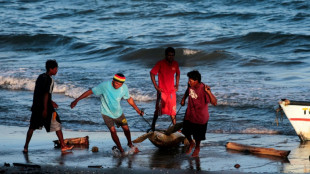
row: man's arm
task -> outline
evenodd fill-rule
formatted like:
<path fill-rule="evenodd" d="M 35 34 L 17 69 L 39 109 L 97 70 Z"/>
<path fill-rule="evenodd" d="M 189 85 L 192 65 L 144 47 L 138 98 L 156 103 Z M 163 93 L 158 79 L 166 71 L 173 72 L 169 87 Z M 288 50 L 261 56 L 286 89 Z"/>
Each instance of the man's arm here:
<path fill-rule="evenodd" d="M 217 99 L 216 98 L 211 91 L 210 87 L 206 85 L 205 86 L 205 90 L 208 95 L 209 96 L 211 101 L 210 101 L 212 105 L 216 106 L 217 104 Z"/>
<path fill-rule="evenodd" d="M 57 103 L 55 103 L 53 100 L 51 101 L 54 109 L 55 107 L 57 110 L 58 106 Z"/>
<path fill-rule="evenodd" d="M 139 109 L 136 105 L 132 97 L 131 96 L 128 100 L 127 98 L 127 101 L 136 111 L 140 116 L 143 116 L 144 114 L 144 112 Z"/>
<path fill-rule="evenodd" d="M 151 80 L 153 84 L 155 89 L 159 92 L 163 91 L 162 90 L 161 87 L 160 89 L 156 82 L 155 77 L 155 75 L 151 73 L 150 74 Z"/>
<path fill-rule="evenodd" d="M 180 104 L 183 106 L 185 105 L 185 102 L 189 94 L 188 89 L 187 87 L 187 90 L 186 90 L 184 95 L 182 99 Z"/>
<path fill-rule="evenodd" d="M 91 95 L 92 94 L 93 94 L 92 90 L 91 89 L 85 92 L 80 96 L 72 102 L 70 106 L 71 106 L 71 110 L 72 109 L 77 105 L 78 101 L 79 101 Z"/>
<path fill-rule="evenodd" d="M 180 76 L 180 74 L 176 74 L 176 83 L 175 90 L 178 91 L 179 82 Z"/>
<path fill-rule="evenodd" d="M 46 118 L 47 116 L 47 109 L 48 97 L 49 93 L 45 92 L 47 93 L 44 93 L 43 100 L 44 104 L 43 102 L 44 109 L 42 114 L 43 118 Z"/>

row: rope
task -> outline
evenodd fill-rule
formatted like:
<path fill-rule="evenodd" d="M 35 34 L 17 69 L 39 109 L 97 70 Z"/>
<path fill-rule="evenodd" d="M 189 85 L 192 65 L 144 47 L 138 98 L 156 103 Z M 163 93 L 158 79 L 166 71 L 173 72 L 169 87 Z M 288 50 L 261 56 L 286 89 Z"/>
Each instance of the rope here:
<path fill-rule="evenodd" d="M 279 120 L 278 122 L 279 115 L 278 117 L 279 113 L 279 111 L 281 115 L 280 120 L 282 123 L 283 121 L 283 117 L 284 113 L 283 115 L 283 110 L 280 105 L 276 110 L 276 116 L 275 121 L 278 127 L 279 123 Z"/>
<path fill-rule="evenodd" d="M 148 123 L 151 128 L 151 124 L 142 116 L 141 116 L 144 120 L 144 121 Z M 144 109 L 141 109 L 141 112 L 144 112 Z M 144 115 L 147 115 L 145 112 Z"/>

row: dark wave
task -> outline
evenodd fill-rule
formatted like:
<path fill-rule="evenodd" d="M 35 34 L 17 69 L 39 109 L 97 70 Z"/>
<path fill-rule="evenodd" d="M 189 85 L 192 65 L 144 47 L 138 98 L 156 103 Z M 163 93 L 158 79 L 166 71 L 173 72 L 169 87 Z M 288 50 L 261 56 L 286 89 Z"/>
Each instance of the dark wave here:
<path fill-rule="evenodd" d="M 270 49 L 272 52 L 275 47 L 279 52 L 279 53 L 288 51 L 289 50 L 293 52 L 294 52 L 293 48 L 295 48 L 295 50 L 299 50 L 303 52 L 308 52 L 310 49 L 310 47 L 307 46 L 310 41 L 310 35 L 294 34 L 285 33 L 279 32 L 275 33 L 263 32 L 250 32 L 249 34 L 231 37 L 226 37 L 220 38 L 210 41 L 201 42 L 200 45 L 220 45 L 225 46 L 227 45 L 231 47 L 233 46 L 237 49 L 252 49 L 256 51 L 261 48 L 262 49 Z"/>
<path fill-rule="evenodd" d="M 80 10 L 82 11 L 74 10 L 70 10 L 67 12 L 63 12 L 57 13 L 46 15 L 40 18 L 43 19 L 49 19 L 47 20 L 52 19 L 63 18 L 70 17 L 74 17 L 78 15 L 89 15 L 97 11 L 90 9 L 86 10 Z"/>
<path fill-rule="evenodd" d="M 18 35 L 0 35 L 0 50 L 28 51 L 39 52 L 50 50 L 52 51 L 56 51 L 60 49 L 65 49 L 67 54 L 63 56 L 74 57 L 76 61 L 82 61 L 87 60 L 94 59 L 93 62 L 102 57 L 107 56 L 116 52 L 119 47 L 118 46 L 112 47 L 103 48 L 99 48 L 95 45 L 90 43 L 86 43 L 82 42 L 75 38 L 65 36 L 56 34 L 38 34 L 34 35 L 24 34 Z"/>
<path fill-rule="evenodd" d="M 308 13 L 300 13 L 296 14 L 292 20 L 295 21 L 308 20 L 310 16 L 310 14 Z"/>
<path fill-rule="evenodd" d="M 72 38 L 65 36 L 54 34 L 37 34 L 33 35 L 27 34 L 21 34 L 17 35 L 0 35 L 0 47 L 5 48 L 10 48 L 16 50 L 22 50 L 43 49 L 54 49 L 54 47 L 57 47 L 66 45 L 72 42 L 74 38 Z"/>
<path fill-rule="evenodd" d="M 205 63 L 212 64 L 216 63 L 216 62 L 229 59 L 231 57 L 230 53 L 229 53 L 225 51 L 219 50 L 208 52 L 203 51 L 205 50 L 198 50 L 183 48 L 176 48 L 176 55 L 175 60 L 177 60 L 180 66 L 185 66 L 190 67 L 200 65 Z M 164 48 L 154 48 L 152 49 L 141 49 L 130 52 L 125 54 L 119 58 L 120 60 L 128 62 L 143 64 L 148 66 L 150 67 L 155 65 L 153 64 L 162 59 L 164 59 Z"/>
<path fill-rule="evenodd" d="M 247 41 L 253 41 L 258 42 L 265 41 L 263 42 L 276 41 L 282 41 L 280 40 L 287 41 L 294 40 L 300 42 L 306 42 L 306 43 L 310 41 L 310 35 L 294 34 L 287 34 L 279 32 L 277 33 L 259 32 L 253 32 L 249 33 L 241 38 Z M 286 43 L 285 41 L 284 43 Z"/>
<path fill-rule="evenodd" d="M 302 0 L 300 1 L 285 1 L 283 2 L 279 1 L 281 6 L 285 7 L 289 7 L 293 9 L 300 10 L 305 10 L 310 8 L 309 2 L 306 0 Z"/>

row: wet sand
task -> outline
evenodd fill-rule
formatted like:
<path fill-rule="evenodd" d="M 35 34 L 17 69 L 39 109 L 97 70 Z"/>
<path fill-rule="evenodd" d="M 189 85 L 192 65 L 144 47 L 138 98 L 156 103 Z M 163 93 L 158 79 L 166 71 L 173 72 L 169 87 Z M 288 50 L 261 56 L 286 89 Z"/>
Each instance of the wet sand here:
<path fill-rule="evenodd" d="M 185 149 L 182 145 L 178 148 L 166 150 L 158 149 L 148 140 L 135 145 L 142 151 L 140 153 L 123 157 L 117 157 L 113 156 L 112 148 L 114 145 L 109 132 L 77 132 L 65 130 L 63 132 L 65 138 L 69 138 L 89 136 L 90 148 L 82 147 L 76 147 L 71 152 L 61 153 L 60 149 L 54 147 L 53 140 L 57 139 L 55 133 L 47 133 L 43 130 L 35 131 L 29 146 L 29 150 L 28 154 L 22 154 L 27 128 L 4 126 L 0 126 L 1 131 L 0 136 L 0 173 L 34 173 L 38 172 L 51 173 L 143 173 L 221 173 L 247 173 L 251 172 L 260 173 L 299 173 L 310 172 L 310 164 L 309 160 L 310 150 L 310 143 L 300 144 L 299 140 L 297 136 L 246 134 L 215 134 L 207 133 L 207 140 L 203 141 L 201 145 L 200 158 L 192 158 L 184 153 Z M 226 149 L 225 144 L 228 142 L 234 142 L 253 146 L 273 148 L 280 150 L 290 150 L 291 152 L 287 159 L 277 157 L 248 154 Z M 129 150 L 125 136 L 120 129 L 118 133 L 121 142 L 125 150 Z M 132 140 L 143 134 L 143 132 L 132 132 Z M 97 146 L 100 151 L 95 153 L 91 151 L 92 146 Z M 233 167 L 237 164 L 241 166 L 238 168 Z"/>

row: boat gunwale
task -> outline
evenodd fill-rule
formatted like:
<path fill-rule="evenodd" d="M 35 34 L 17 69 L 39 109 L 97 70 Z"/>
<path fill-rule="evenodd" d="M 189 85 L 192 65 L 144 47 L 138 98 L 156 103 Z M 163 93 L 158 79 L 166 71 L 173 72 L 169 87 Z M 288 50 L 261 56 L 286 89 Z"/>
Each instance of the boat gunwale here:
<path fill-rule="evenodd" d="M 285 105 L 297 105 L 310 106 L 310 102 L 304 101 L 299 101 L 289 100 L 289 103 Z M 282 99 L 282 101 L 285 101 L 287 99 Z"/>

